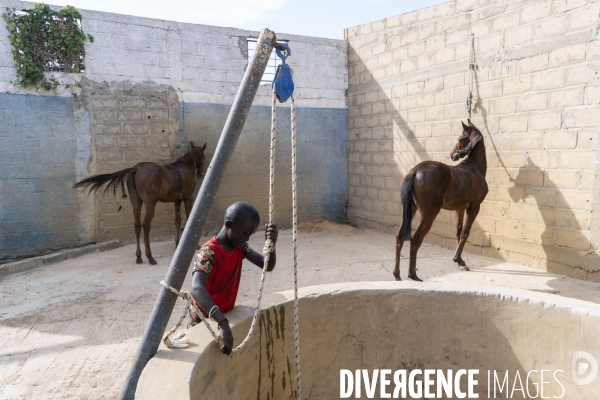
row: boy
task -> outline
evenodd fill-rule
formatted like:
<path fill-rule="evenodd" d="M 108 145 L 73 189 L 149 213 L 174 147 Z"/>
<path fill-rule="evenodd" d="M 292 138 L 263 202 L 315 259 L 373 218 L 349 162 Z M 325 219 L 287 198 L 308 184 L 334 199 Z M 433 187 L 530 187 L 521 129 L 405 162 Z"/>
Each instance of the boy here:
<path fill-rule="evenodd" d="M 222 314 L 234 307 L 240 282 L 242 267 L 242 262 L 245 258 L 262 269 L 264 264 L 264 256 L 250 248 L 247 242 L 252 234 L 256 232 L 260 222 L 259 214 L 253 206 L 245 202 L 237 202 L 227 208 L 224 219 L 224 224 L 220 232 L 201 247 L 194 261 L 191 293 L 197 306 L 202 310 L 204 315 L 216 321 L 221 330 L 221 337 L 224 344 L 220 350 L 225 354 L 230 354 L 233 347 L 233 337 L 227 318 Z M 273 224 L 265 225 L 265 239 L 270 238 L 275 245 L 277 238 L 277 227 Z M 267 271 L 272 271 L 276 263 L 276 255 L 274 250 L 270 256 Z M 200 322 L 200 318 L 192 313 L 193 322 Z"/>

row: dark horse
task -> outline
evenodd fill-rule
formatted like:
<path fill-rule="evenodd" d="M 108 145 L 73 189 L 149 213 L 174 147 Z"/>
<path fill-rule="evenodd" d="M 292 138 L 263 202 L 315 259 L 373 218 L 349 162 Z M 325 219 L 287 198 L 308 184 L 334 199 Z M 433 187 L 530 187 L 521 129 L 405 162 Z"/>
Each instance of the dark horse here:
<path fill-rule="evenodd" d="M 468 125 L 462 123 L 463 131 L 450 155 L 453 162 L 468 155 L 469 157 L 454 167 L 435 161 L 424 161 L 415 166 L 404 178 L 401 189 L 401 198 L 403 205 L 403 218 L 401 226 L 396 236 L 396 248 L 395 267 L 393 274 L 396 280 L 401 280 L 399 268 L 401 249 L 405 240 L 411 240 L 409 270 L 408 279 L 422 281 L 416 274 L 416 264 L 417 252 L 441 209 L 456 211 L 456 233 L 458 244 L 453 260 L 465 271 L 469 270 L 461 256 L 472 225 L 488 192 L 488 187 L 485 179 L 487 167 L 486 154 L 482 133 L 468 119 Z M 418 208 L 422 220 L 411 238 L 411 223 Z"/>
<path fill-rule="evenodd" d="M 98 191 L 103 185 L 107 184 L 104 192 L 110 189 L 115 193 L 119 184 L 125 198 L 124 187 L 124 180 L 126 182 L 135 217 L 135 232 L 137 241 L 136 258 L 136 263 L 142 263 L 140 244 L 140 233 L 143 226 L 144 234 L 145 253 L 151 265 L 157 264 L 151 253 L 149 241 L 149 233 L 157 202 L 174 202 L 175 208 L 175 221 L 176 235 L 175 242 L 177 247 L 179 241 L 181 220 L 180 207 L 183 201 L 186 214 L 189 219 L 193 203 L 193 194 L 196 184 L 196 175 L 203 175 L 204 151 L 206 147 L 206 143 L 201 147 L 196 147 L 191 142 L 191 151 L 169 165 L 163 166 L 150 162 L 141 162 L 133 167 L 110 174 L 103 174 L 90 177 L 75 184 L 74 188 L 88 189 L 90 193 Z M 146 210 L 143 223 L 141 223 L 141 209 L 143 203 Z"/>

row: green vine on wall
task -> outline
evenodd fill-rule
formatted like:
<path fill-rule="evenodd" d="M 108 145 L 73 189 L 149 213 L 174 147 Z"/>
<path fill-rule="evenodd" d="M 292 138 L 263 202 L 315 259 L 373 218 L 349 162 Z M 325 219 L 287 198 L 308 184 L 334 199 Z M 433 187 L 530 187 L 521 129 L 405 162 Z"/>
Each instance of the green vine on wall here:
<path fill-rule="evenodd" d="M 52 10 L 48 5 L 36 3 L 34 9 L 20 11 L 8 10 L 3 14 L 3 18 L 7 25 L 11 44 L 14 48 L 12 52 L 16 63 L 18 84 L 23 87 L 39 86 L 46 90 L 55 90 L 58 84 L 56 80 L 45 80 L 44 71 L 57 71 L 78 73 L 83 71 L 85 66 L 84 61 L 85 52 L 84 43 L 86 39 L 93 43 L 93 37 L 84 33 L 81 27 L 81 15 L 75 7 L 67 6 L 57 11 Z"/>

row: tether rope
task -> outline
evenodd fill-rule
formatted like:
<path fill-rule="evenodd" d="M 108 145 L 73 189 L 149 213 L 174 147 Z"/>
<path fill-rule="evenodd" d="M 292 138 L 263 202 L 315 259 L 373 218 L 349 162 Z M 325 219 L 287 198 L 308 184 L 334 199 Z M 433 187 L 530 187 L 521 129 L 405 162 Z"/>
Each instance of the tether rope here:
<path fill-rule="evenodd" d="M 297 275 L 297 188 L 296 143 L 296 126 L 295 103 L 293 93 L 291 99 L 292 165 L 293 225 L 294 293 L 294 337 L 297 391 L 296 398 L 301 400 L 301 381 L 299 335 L 299 309 Z M 177 290 L 164 281 L 160 281 L 161 285 L 187 302 L 183 313 L 176 324 L 166 335 L 163 340 L 167 347 L 186 347 L 189 341 L 184 332 L 171 340 L 171 335 L 175 333 L 189 314 L 188 309 L 192 308 L 204 323 L 216 342 L 222 345 L 221 340 L 202 313 L 195 304 L 189 291 Z M 263 249 L 264 261 L 259 288 L 259 293 L 256 308 L 254 312 L 251 326 L 246 337 L 232 352 L 240 351 L 246 345 L 253 333 L 260 308 L 266 272 L 271 253 L 275 250 L 275 244 L 268 238 Z M 272 105 L 272 116 L 270 158 L 269 218 L 271 224 L 274 218 L 274 171 L 275 149 L 276 117 L 276 94 L 274 90 Z"/>
<path fill-rule="evenodd" d="M 470 43 L 470 52 L 468 64 L 468 94 L 466 102 L 466 106 L 469 120 L 471 119 L 472 111 L 473 87 L 473 76 L 476 67 L 474 59 L 474 34 L 471 34 Z"/>

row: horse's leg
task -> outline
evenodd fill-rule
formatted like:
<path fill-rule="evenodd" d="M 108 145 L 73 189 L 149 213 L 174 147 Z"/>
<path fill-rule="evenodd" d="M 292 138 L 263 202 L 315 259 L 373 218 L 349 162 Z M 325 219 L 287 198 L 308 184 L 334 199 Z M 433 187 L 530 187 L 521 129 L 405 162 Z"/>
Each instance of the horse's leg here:
<path fill-rule="evenodd" d="M 193 198 L 184 198 L 183 203 L 184 201 L 184 207 L 186 215 L 186 224 L 188 219 L 189 220 L 192 209 L 194 202 Z"/>
<path fill-rule="evenodd" d="M 461 257 L 462 252 L 467 239 L 470 233 L 471 227 L 480 209 L 479 205 L 467 208 L 466 212 L 466 216 L 461 234 L 460 235 L 459 241 L 453 261 L 457 262 L 462 270 L 469 271 L 469 269 L 464 262 Z"/>
<path fill-rule="evenodd" d="M 153 257 L 151 252 L 149 239 L 149 235 L 151 227 L 151 222 L 153 218 L 155 211 L 156 202 L 145 202 L 146 209 L 145 216 L 142 226 L 143 226 L 144 233 L 145 253 L 148 259 L 150 264 L 155 265 L 157 263 Z"/>
<path fill-rule="evenodd" d="M 455 213 L 456 231 L 457 245 L 460 241 L 460 236 L 462 231 L 464 218 L 464 211 L 466 210 L 457 210 Z"/>
<path fill-rule="evenodd" d="M 417 253 L 423 241 L 425 236 L 431 228 L 433 223 L 441 208 L 441 207 L 436 210 L 434 209 L 421 210 L 421 220 L 411 239 L 409 270 L 408 278 L 417 281 L 423 281 L 417 276 L 416 269 Z"/>
<path fill-rule="evenodd" d="M 395 267 L 393 271 L 393 277 L 394 275 L 396 281 L 400 281 L 401 280 L 399 268 L 401 251 L 404 241 L 401 234 L 402 230 L 402 223 L 396 235 L 396 248 L 395 263 Z"/>
<path fill-rule="evenodd" d="M 179 242 L 180 236 L 181 217 L 180 212 L 181 200 L 179 200 L 174 202 L 175 212 L 175 229 L 176 233 L 175 240 L 176 247 L 177 247 Z"/>
<path fill-rule="evenodd" d="M 141 257 L 140 240 L 140 235 L 142 227 L 141 220 L 141 215 L 142 201 L 137 192 L 133 180 L 134 178 L 132 174 L 127 174 L 127 186 L 131 203 L 132 203 L 135 222 L 134 229 L 136 237 L 137 246 L 136 249 L 136 263 L 140 264 L 143 262 Z"/>
<path fill-rule="evenodd" d="M 403 229 L 404 220 L 401 224 L 396 236 L 396 246 L 395 267 L 393 273 L 394 276 L 397 282 L 401 280 L 399 268 L 401 255 L 401 250 L 404 243 L 401 233 Z M 413 220 L 417 210 L 415 203 L 413 201 L 412 207 L 412 211 L 411 220 L 407 223 L 411 224 L 412 220 Z"/>

